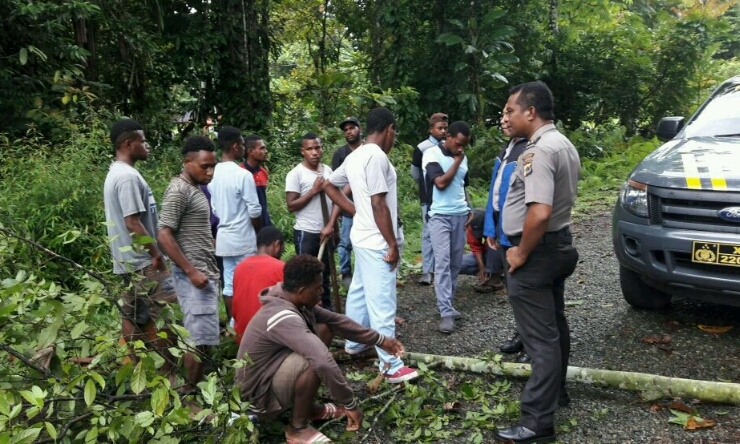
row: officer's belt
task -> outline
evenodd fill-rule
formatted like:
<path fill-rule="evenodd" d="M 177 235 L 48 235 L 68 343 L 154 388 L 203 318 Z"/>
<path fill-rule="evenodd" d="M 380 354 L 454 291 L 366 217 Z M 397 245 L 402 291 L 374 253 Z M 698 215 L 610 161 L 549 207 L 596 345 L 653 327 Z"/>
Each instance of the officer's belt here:
<path fill-rule="evenodd" d="M 538 245 L 547 245 L 570 244 L 572 243 L 572 237 L 569 225 L 559 230 L 544 233 Z M 516 236 L 509 236 L 508 238 L 512 246 L 519 246 L 522 238 L 521 234 Z"/>

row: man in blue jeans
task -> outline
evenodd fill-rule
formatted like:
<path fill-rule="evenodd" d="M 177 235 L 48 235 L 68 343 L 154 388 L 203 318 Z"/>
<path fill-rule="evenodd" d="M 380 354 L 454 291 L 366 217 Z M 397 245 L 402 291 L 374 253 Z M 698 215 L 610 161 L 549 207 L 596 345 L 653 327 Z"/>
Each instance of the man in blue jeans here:
<path fill-rule="evenodd" d="M 353 221 L 352 217 L 349 213 L 342 211 L 341 220 L 340 241 L 337 249 L 339 257 L 340 272 L 342 276 L 342 284 L 345 288 L 349 288 L 352 278 L 351 256 L 352 250 L 352 244 L 350 238 L 350 233 Z M 361 131 L 361 126 L 359 120 L 354 117 L 349 117 L 340 123 L 339 127 L 343 132 L 347 144 L 339 148 L 334 154 L 332 160 L 332 169 L 337 170 L 344 161 L 346 157 L 362 144 Z M 349 191 L 348 187 L 345 191 Z"/>

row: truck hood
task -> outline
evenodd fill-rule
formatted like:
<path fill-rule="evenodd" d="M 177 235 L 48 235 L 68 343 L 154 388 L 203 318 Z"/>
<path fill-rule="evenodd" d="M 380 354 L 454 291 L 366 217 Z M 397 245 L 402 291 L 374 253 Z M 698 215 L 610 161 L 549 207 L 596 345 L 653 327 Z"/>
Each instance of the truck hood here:
<path fill-rule="evenodd" d="M 688 139 L 674 139 L 663 145 L 646 157 L 633 171 L 630 178 L 638 182 L 653 186 L 669 188 L 696 189 L 736 192 L 740 191 L 740 137 L 701 137 Z"/>

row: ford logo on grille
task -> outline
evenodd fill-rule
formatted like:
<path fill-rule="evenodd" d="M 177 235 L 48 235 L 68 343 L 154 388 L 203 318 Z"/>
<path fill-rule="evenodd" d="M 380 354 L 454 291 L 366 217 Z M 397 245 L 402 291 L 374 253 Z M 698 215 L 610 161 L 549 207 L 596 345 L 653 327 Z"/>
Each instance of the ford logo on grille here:
<path fill-rule="evenodd" d="M 740 207 L 727 207 L 717 211 L 717 213 L 720 218 L 726 221 L 740 223 Z"/>

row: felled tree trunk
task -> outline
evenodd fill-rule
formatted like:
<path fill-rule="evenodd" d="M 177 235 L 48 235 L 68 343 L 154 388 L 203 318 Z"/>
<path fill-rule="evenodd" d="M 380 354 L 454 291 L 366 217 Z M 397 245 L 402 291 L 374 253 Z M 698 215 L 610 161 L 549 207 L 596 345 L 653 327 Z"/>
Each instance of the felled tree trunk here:
<path fill-rule="evenodd" d="M 651 400 L 667 397 L 693 398 L 709 402 L 740 404 L 740 384 L 667 377 L 652 374 L 609 370 L 594 369 L 568 366 L 567 380 L 607 387 L 617 388 L 641 392 L 643 398 Z M 475 358 L 435 355 L 410 352 L 406 355 L 412 361 L 438 365 L 453 370 L 458 370 L 479 373 L 487 373 L 504 376 L 527 377 L 531 374 L 530 365 L 513 363 L 489 361 Z"/>

